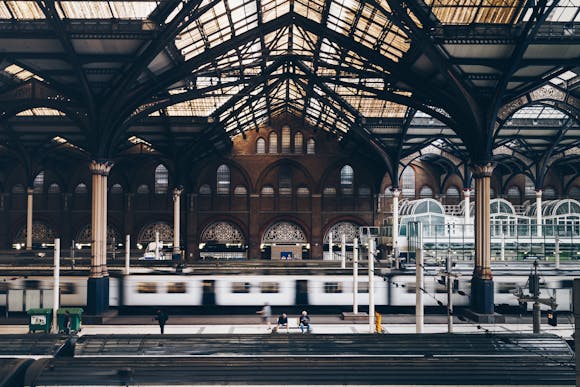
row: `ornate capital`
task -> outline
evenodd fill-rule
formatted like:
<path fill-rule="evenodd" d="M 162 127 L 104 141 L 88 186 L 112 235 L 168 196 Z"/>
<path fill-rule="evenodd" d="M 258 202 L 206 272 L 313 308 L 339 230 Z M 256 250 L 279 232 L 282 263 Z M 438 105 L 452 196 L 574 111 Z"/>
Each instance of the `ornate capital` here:
<path fill-rule="evenodd" d="M 174 200 L 179 197 L 180 197 L 184 189 L 182 186 L 178 186 L 173 189 L 173 196 Z"/>
<path fill-rule="evenodd" d="M 489 163 L 481 164 L 473 164 L 472 163 L 471 168 L 473 175 L 473 177 L 477 179 L 478 178 L 491 177 L 492 174 L 495 167 L 495 163 L 487 162 Z"/>
<path fill-rule="evenodd" d="M 34 191 L 34 188 L 30 187 L 28 187 L 27 190 L 27 194 L 29 195 L 33 195 Z"/>
<path fill-rule="evenodd" d="M 535 191 L 536 198 L 539 199 L 537 198 L 541 199 L 542 198 L 543 190 L 539 189 Z"/>
<path fill-rule="evenodd" d="M 110 171 L 114 164 L 112 161 L 106 160 L 92 160 L 89 165 L 89 169 L 92 175 L 97 175 L 108 176 L 110 172 Z"/>
<path fill-rule="evenodd" d="M 401 191 L 399 188 L 391 188 L 392 193 L 393 197 L 398 197 L 396 198 L 400 197 Z"/>
<path fill-rule="evenodd" d="M 463 191 L 464 197 L 469 197 L 471 193 L 471 188 L 464 188 Z"/>

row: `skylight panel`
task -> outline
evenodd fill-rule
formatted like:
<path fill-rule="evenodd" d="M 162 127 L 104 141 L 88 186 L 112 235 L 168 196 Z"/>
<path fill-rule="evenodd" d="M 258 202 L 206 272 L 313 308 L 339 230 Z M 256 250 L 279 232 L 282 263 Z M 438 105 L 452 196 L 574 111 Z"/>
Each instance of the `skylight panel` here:
<path fill-rule="evenodd" d="M 232 19 L 234 22 L 234 30 L 236 35 L 238 35 L 249 30 L 258 27 L 258 20 L 256 0 L 252 0 L 234 8 L 234 4 L 238 3 L 238 1 L 231 1 L 229 2 L 231 9 L 232 7 L 231 14 Z"/>
<path fill-rule="evenodd" d="M 535 120 L 540 119 L 560 119 L 565 117 L 565 114 L 558 110 L 554 109 L 550 107 L 540 106 L 528 106 L 519 110 L 513 114 L 512 118 L 517 119 L 531 119 Z"/>
<path fill-rule="evenodd" d="M 4 72 L 23 81 L 26 81 L 30 79 L 30 78 L 34 78 L 38 80 L 43 81 L 43 78 L 25 69 L 15 64 L 11 64 L 2 70 Z"/>
<path fill-rule="evenodd" d="M 580 16 L 580 0 L 560 0 L 557 5 L 548 16 L 547 19 L 548 21 L 563 22 L 567 22 L 578 21 Z"/>
<path fill-rule="evenodd" d="M 9 10 L 7 6 L 4 2 L 0 2 L 0 19 L 12 19 L 12 15 L 11 15 Z"/>
<path fill-rule="evenodd" d="M 360 6 L 359 2 L 355 0 L 327 0 L 332 1 L 329 9 L 329 13 L 327 25 L 330 29 L 338 32 L 344 35 L 349 35 L 350 29 L 355 19 L 355 14 Z"/>
<path fill-rule="evenodd" d="M 516 19 L 521 11 L 523 2 L 519 0 L 425 0 L 425 5 L 430 6 L 434 15 L 440 20 L 442 24 L 449 24 L 466 25 L 474 23 L 493 24 L 507 24 Z"/>
<path fill-rule="evenodd" d="M 276 19 L 285 14 L 289 13 L 290 9 L 290 0 L 273 0 L 269 1 L 261 1 L 262 9 L 262 22 L 265 23 Z"/>
<path fill-rule="evenodd" d="M 294 5 L 294 9 L 297 13 L 318 23 L 322 22 L 322 13 L 324 2 L 323 0 L 296 0 Z"/>
<path fill-rule="evenodd" d="M 45 19 L 45 15 L 35 1 L 6 1 L 7 5 L 15 19 L 22 20 L 41 19 Z"/>
<path fill-rule="evenodd" d="M 38 107 L 30 109 L 29 109 L 22 111 L 15 115 L 20 116 L 65 116 L 65 114 L 55 109 L 43 107 Z"/>

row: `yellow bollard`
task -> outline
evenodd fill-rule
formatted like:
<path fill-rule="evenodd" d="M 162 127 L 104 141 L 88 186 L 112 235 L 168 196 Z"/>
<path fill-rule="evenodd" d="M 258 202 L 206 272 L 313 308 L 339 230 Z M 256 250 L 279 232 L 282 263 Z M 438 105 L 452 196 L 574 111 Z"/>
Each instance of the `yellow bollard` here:
<path fill-rule="evenodd" d="M 379 312 L 375 312 L 375 325 L 376 333 L 382 333 L 384 332 L 382 327 L 381 324 L 381 319 L 382 317 L 380 313 Z"/>

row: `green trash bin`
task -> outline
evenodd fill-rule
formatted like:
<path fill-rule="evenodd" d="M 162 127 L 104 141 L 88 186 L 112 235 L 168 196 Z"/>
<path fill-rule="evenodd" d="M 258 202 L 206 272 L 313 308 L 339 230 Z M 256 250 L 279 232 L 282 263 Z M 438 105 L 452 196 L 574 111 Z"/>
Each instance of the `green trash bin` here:
<path fill-rule="evenodd" d="M 70 333 L 75 333 L 81 330 L 82 317 L 83 309 L 81 308 L 60 308 L 57 312 L 57 318 L 59 333 L 64 333 L 64 316 L 66 311 L 68 311 L 71 317 L 70 326 Z"/>
<path fill-rule="evenodd" d="M 49 333 L 51 328 L 52 322 L 52 309 L 44 308 L 38 308 L 34 309 L 28 309 L 27 313 L 29 317 L 29 333 L 33 333 L 37 331 L 44 331 L 45 333 Z"/>

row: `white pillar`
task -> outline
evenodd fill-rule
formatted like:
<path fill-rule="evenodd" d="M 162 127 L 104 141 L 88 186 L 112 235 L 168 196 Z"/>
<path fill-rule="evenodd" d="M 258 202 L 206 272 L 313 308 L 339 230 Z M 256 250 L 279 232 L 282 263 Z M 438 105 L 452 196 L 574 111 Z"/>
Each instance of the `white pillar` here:
<path fill-rule="evenodd" d="M 59 308 L 60 280 L 60 239 L 54 239 L 54 273 L 53 296 L 53 311 L 52 315 L 53 319 L 52 324 L 52 329 L 53 333 L 58 333 L 58 329 L 57 312 Z"/>
<path fill-rule="evenodd" d="M 470 199 L 471 189 L 469 188 L 464 188 L 464 192 L 463 190 L 464 196 L 464 224 L 466 225 L 471 223 L 470 218 Z M 465 229 L 464 233 L 466 231 L 466 227 Z"/>
<path fill-rule="evenodd" d="M 333 254 L 333 241 L 332 232 L 329 232 L 329 238 L 328 236 L 329 244 L 329 260 L 333 260 L 334 259 Z"/>
<path fill-rule="evenodd" d="M 92 175 L 92 220 L 91 224 L 92 230 L 92 244 L 91 249 L 93 257 L 91 264 L 91 271 L 90 276 L 93 278 L 99 278 L 108 275 L 106 261 L 106 254 L 107 248 L 106 244 L 107 234 L 107 177 L 113 165 L 111 161 L 98 161 L 94 160 L 89 164 L 89 168 Z"/>
<path fill-rule="evenodd" d="M 369 325 L 370 333 L 375 333 L 375 312 L 374 289 L 374 265 L 375 245 L 375 241 L 373 237 L 369 237 L 368 250 L 368 279 L 369 301 Z"/>
<path fill-rule="evenodd" d="M 126 235 L 125 248 L 125 275 L 129 275 L 130 273 L 130 235 Z"/>
<path fill-rule="evenodd" d="M 392 236 L 393 240 L 392 241 L 392 249 L 394 253 L 398 247 L 397 243 L 398 233 L 399 227 L 399 197 L 401 192 L 398 188 L 393 191 L 393 206 L 392 211 L 393 215 Z"/>
<path fill-rule="evenodd" d="M 501 240 L 501 244 L 500 257 L 501 261 L 505 261 L 505 236 L 503 232 L 503 226 L 502 229 Z"/>
<path fill-rule="evenodd" d="M 423 301 L 424 277 L 423 268 L 423 248 L 422 225 L 421 223 L 418 223 L 417 231 L 418 247 L 416 251 L 416 333 L 422 333 L 423 331 L 424 320 Z"/>
<path fill-rule="evenodd" d="M 344 234 L 342 234 L 341 239 L 341 268 L 344 269 L 346 268 L 346 235 Z"/>
<path fill-rule="evenodd" d="M 556 235 L 555 238 L 555 267 L 556 269 L 560 269 L 560 240 L 558 235 Z"/>
<path fill-rule="evenodd" d="M 543 234 L 542 231 L 542 190 L 537 190 L 536 193 L 536 214 L 537 236 L 541 238 Z"/>
<path fill-rule="evenodd" d="M 26 238 L 26 250 L 32 250 L 32 238 L 33 234 L 32 230 L 33 224 L 33 195 L 34 191 L 33 188 L 27 188 L 27 221 L 26 225 L 27 229 Z"/>
<path fill-rule="evenodd" d="M 155 259 L 158 260 L 159 258 L 159 233 L 157 230 L 155 233 Z"/>
<path fill-rule="evenodd" d="M 92 174 L 92 207 L 91 234 L 92 232 L 91 241 L 91 250 L 93 258 L 92 259 L 90 276 L 92 277 L 101 278 L 101 268 L 99 243 L 100 235 L 100 192 L 99 187 L 100 181 L 98 171 L 98 162 L 93 162 L 90 166 Z"/>
<path fill-rule="evenodd" d="M 353 244 L 353 314 L 358 314 L 358 239 L 354 237 Z"/>
<path fill-rule="evenodd" d="M 108 173 L 100 175 L 101 181 L 101 186 L 100 184 L 102 198 L 101 199 L 101 207 L 102 221 L 101 228 L 102 252 L 101 254 L 102 258 L 102 262 L 101 271 L 104 276 L 108 276 L 107 261 L 107 250 L 108 242 L 107 238 L 108 230 L 108 203 L 107 199 L 108 193 L 107 189 L 108 187 Z"/>
<path fill-rule="evenodd" d="M 173 190 L 174 210 L 174 230 L 173 253 L 175 254 L 180 254 L 180 197 L 183 190 L 182 186 Z"/>

